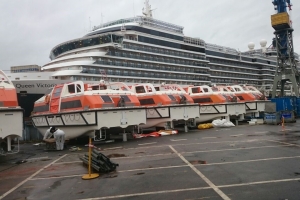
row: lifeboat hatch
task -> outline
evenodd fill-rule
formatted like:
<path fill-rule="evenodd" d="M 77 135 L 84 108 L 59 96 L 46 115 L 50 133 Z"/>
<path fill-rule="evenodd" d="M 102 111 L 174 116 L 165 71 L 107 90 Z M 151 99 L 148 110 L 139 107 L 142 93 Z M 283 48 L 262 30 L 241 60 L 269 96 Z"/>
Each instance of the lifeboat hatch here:
<path fill-rule="evenodd" d="M 60 105 L 61 94 L 63 87 L 63 85 L 58 85 L 56 86 L 55 86 L 51 95 L 50 104 L 50 112 L 54 113 L 58 113 L 60 109 L 59 105 Z"/>

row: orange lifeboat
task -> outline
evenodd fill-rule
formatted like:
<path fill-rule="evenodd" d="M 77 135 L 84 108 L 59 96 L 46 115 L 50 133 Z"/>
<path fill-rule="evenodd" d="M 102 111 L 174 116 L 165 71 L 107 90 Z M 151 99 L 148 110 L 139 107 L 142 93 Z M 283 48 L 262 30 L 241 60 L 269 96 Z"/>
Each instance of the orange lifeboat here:
<path fill-rule="evenodd" d="M 4 72 L 0 70 L 0 130 L 0 154 L 8 154 L 15 153 L 19 152 L 19 146 L 15 149 L 13 143 L 21 137 L 23 133 L 23 109 L 18 106 L 17 95 L 16 90 L 13 84 L 5 74 Z"/>
<path fill-rule="evenodd" d="M 204 85 L 202 86 L 190 86 L 182 88 L 191 96 L 191 97 L 195 103 L 204 104 L 212 104 L 225 103 L 229 101 L 219 92 L 215 92 L 208 86 Z"/>
<path fill-rule="evenodd" d="M 135 93 L 141 104 L 147 108 L 147 123 L 140 128 L 161 127 L 170 128 L 174 128 L 174 123 L 178 124 L 182 123 L 186 125 L 190 122 L 194 121 L 195 118 L 199 118 L 199 105 L 193 103 L 192 99 L 184 92 L 171 90 L 160 90 L 152 84 L 148 83 L 135 84 L 130 86 L 128 86 L 123 83 L 115 83 L 113 84 L 109 85 L 117 90 L 121 90 L 125 91 L 129 90 Z"/>
<path fill-rule="evenodd" d="M 110 88 L 103 82 L 95 84 L 87 84 L 77 80 L 76 82 L 66 83 L 55 86 L 50 93 L 44 96 L 35 102 L 33 112 L 31 117 L 34 124 L 40 131 L 43 134 L 51 126 L 55 126 L 65 130 L 65 131 L 70 133 L 65 136 L 69 139 L 75 138 L 102 129 L 107 129 L 116 127 L 125 128 L 146 123 L 146 113 L 145 108 L 141 107 L 139 100 L 135 94 L 129 90 L 127 91 L 114 90 Z"/>
<path fill-rule="evenodd" d="M 204 85 L 202 86 L 190 86 L 184 87 L 184 90 L 190 95 L 194 102 L 200 104 L 200 118 L 196 122 L 201 122 L 210 121 L 218 118 L 225 117 L 229 121 L 231 116 L 241 118 L 246 112 L 244 103 L 240 103 L 237 98 L 236 101 L 233 96 L 227 95 L 220 91 L 216 87 L 214 91 L 210 86 Z"/>

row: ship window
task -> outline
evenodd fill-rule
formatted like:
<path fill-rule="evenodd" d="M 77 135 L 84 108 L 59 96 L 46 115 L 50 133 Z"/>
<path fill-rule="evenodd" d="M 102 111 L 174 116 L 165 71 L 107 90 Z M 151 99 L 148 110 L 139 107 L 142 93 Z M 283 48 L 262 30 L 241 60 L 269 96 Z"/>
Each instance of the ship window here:
<path fill-rule="evenodd" d="M 204 92 L 208 92 L 208 89 L 207 88 L 203 88 Z"/>
<path fill-rule="evenodd" d="M 199 93 L 199 92 L 198 88 L 192 88 L 192 93 Z"/>
<path fill-rule="evenodd" d="M 77 92 L 81 92 L 81 85 L 77 84 L 76 86 L 77 88 Z"/>
<path fill-rule="evenodd" d="M 136 89 L 136 93 L 145 93 L 145 90 L 143 86 L 137 86 Z"/>
<path fill-rule="evenodd" d="M 107 95 L 102 95 L 100 96 L 105 103 L 108 103 L 113 102 L 111 98 Z"/>
<path fill-rule="evenodd" d="M 168 95 L 169 97 L 172 101 L 176 101 L 176 98 L 172 95 Z"/>
<path fill-rule="evenodd" d="M 73 83 L 72 85 L 68 85 L 68 92 L 71 93 L 75 93 L 75 86 Z"/>
<path fill-rule="evenodd" d="M 214 102 L 210 99 L 212 98 L 197 98 L 199 99 L 194 99 L 194 103 L 209 103 Z"/>
<path fill-rule="evenodd" d="M 125 102 L 131 102 L 130 98 L 126 95 L 121 95 L 121 98 L 123 98 Z"/>
<path fill-rule="evenodd" d="M 56 88 L 53 93 L 53 97 L 59 97 L 62 89 L 60 86 L 60 88 Z"/>

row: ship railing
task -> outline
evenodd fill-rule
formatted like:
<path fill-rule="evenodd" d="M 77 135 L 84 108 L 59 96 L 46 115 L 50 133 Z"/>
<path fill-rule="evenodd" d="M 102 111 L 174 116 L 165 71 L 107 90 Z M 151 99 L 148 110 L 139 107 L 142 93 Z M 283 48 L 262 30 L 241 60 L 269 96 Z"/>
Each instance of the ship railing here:
<path fill-rule="evenodd" d="M 214 50 L 222 52 L 227 52 L 233 54 L 238 55 L 239 53 L 236 49 L 232 48 L 219 45 L 207 43 L 205 45 L 206 49 L 210 50 Z"/>
<path fill-rule="evenodd" d="M 172 32 L 179 33 L 183 34 L 183 27 L 155 19 L 147 17 L 141 16 L 135 16 L 137 17 L 123 19 L 117 20 L 110 22 L 108 22 L 98 26 L 93 26 L 95 27 L 91 30 L 94 31 L 103 28 L 108 27 L 114 25 L 129 23 L 133 22 L 137 23 L 146 24 L 144 25 L 154 26 L 158 28 L 164 29 Z"/>

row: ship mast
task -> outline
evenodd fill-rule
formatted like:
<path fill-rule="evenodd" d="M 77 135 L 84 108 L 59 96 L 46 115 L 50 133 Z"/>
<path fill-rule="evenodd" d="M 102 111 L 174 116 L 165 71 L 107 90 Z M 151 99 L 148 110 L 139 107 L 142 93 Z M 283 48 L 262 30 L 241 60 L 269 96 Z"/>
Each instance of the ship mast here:
<path fill-rule="evenodd" d="M 152 18 L 153 17 L 152 14 L 153 9 L 151 9 L 151 5 L 149 4 L 149 0 L 145 0 L 144 5 L 145 3 L 145 7 L 143 8 L 143 12 L 142 12 L 145 16 L 146 17 Z"/>

